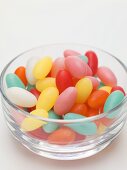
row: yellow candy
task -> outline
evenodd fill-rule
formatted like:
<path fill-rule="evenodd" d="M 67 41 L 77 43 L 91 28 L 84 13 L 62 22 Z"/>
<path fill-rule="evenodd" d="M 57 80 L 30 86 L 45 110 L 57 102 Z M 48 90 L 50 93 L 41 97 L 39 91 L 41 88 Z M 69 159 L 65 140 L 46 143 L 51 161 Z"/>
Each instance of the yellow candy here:
<path fill-rule="evenodd" d="M 56 83 L 55 78 L 52 78 L 48 77 L 42 80 L 38 80 L 36 83 L 36 89 L 41 92 L 42 91 L 49 87 L 56 87 Z"/>
<path fill-rule="evenodd" d="M 36 63 L 33 70 L 33 76 L 37 79 L 43 79 L 47 76 L 50 71 L 52 67 L 52 59 L 49 57 L 45 57 L 43 58 Z"/>
<path fill-rule="evenodd" d="M 40 127 L 44 124 L 46 124 L 46 122 L 36 119 L 35 119 L 31 117 L 26 117 L 28 118 L 25 118 L 21 125 L 21 128 L 25 131 L 32 131 Z M 48 118 L 48 112 L 42 109 L 37 109 L 33 111 L 29 114 L 39 116 L 44 118 Z"/>
<path fill-rule="evenodd" d="M 100 88 L 98 89 L 100 90 L 102 90 L 107 91 L 110 95 L 112 88 L 113 87 L 108 86 L 104 86 Z"/>
<path fill-rule="evenodd" d="M 104 133 L 106 129 L 106 126 L 101 123 L 100 124 L 98 128 L 98 132 L 96 133 L 100 134 Z"/>
<path fill-rule="evenodd" d="M 55 87 L 49 87 L 47 88 L 43 91 L 41 93 L 39 97 L 36 105 L 36 109 L 43 109 L 47 111 L 49 111 L 54 105 L 59 95 L 59 92 L 57 88 Z"/>
<path fill-rule="evenodd" d="M 75 87 L 76 87 L 78 93 L 76 103 L 84 103 L 87 99 L 91 93 L 93 89 L 92 83 L 90 79 L 86 78 L 83 78 L 81 79 L 77 82 Z"/>

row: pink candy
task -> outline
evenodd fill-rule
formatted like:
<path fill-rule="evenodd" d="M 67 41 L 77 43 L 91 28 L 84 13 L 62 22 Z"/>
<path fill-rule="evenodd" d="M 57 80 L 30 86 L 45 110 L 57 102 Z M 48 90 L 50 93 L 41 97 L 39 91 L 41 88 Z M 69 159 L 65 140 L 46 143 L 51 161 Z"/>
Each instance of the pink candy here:
<path fill-rule="evenodd" d="M 71 74 L 73 76 L 76 78 L 80 78 L 79 79 L 84 77 L 85 76 L 92 76 L 92 72 L 89 66 L 82 60 L 76 56 L 67 56 L 69 57 L 65 58 L 65 65 L 67 69 Z"/>
<path fill-rule="evenodd" d="M 73 56 L 78 56 L 82 55 L 78 52 L 73 50 L 68 50 L 70 49 L 64 51 L 64 57 Z"/>
<path fill-rule="evenodd" d="M 93 90 L 96 90 L 98 87 L 100 83 L 99 82 L 95 77 L 90 76 L 86 76 L 85 78 L 89 78 L 92 82 L 93 88 Z"/>
<path fill-rule="evenodd" d="M 77 96 L 77 91 L 75 87 L 69 87 L 61 93 L 58 98 L 54 106 L 54 110 L 56 114 L 57 113 L 59 115 L 63 115 L 70 111 L 70 110 L 74 104 L 76 100 Z"/>
<path fill-rule="evenodd" d="M 61 58 L 57 58 L 54 62 L 51 70 L 51 77 L 56 77 L 57 73 L 61 70 L 64 70 L 65 68 L 64 60 L 65 60 L 62 56 Z"/>
<path fill-rule="evenodd" d="M 112 87 L 117 85 L 117 81 L 116 77 L 112 71 L 108 68 L 103 66 L 104 67 L 99 67 L 97 71 L 97 75 L 99 78 L 105 85 L 110 86 Z"/>

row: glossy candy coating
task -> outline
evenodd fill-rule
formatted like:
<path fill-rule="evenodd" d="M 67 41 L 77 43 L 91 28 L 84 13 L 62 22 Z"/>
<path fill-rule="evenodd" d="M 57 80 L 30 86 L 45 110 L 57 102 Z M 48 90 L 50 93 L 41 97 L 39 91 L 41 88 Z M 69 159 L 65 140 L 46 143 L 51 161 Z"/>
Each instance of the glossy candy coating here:
<path fill-rule="evenodd" d="M 70 144 L 74 142 L 76 138 L 76 136 L 75 132 L 71 129 L 67 127 L 61 127 L 61 128 L 55 131 L 51 134 L 50 134 L 48 138 L 48 142 L 52 144 L 65 145 Z"/>
<path fill-rule="evenodd" d="M 93 88 L 93 90 L 96 90 L 99 86 L 99 81 L 94 77 L 90 76 L 86 76 L 85 78 L 89 78 L 92 82 Z"/>
<path fill-rule="evenodd" d="M 89 66 L 83 61 L 78 57 L 74 56 L 68 56 L 70 57 L 65 58 L 65 65 L 67 69 L 73 77 L 78 78 L 79 78 L 79 79 L 84 77 L 85 76 L 91 76 L 92 74 L 92 72 Z"/>
<path fill-rule="evenodd" d="M 121 91 L 121 93 L 122 91 L 124 95 L 126 95 L 124 89 L 120 86 L 114 86 L 113 88 L 112 86 L 111 93 L 117 90 Z"/>
<path fill-rule="evenodd" d="M 62 57 L 55 59 L 55 61 L 53 63 L 51 70 L 51 77 L 54 77 L 55 78 L 57 74 L 60 70 L 64 70 L 65 68 L 65 62 L 64 64 L 65 59 Z"/>
<path fill-rule="evenodd" d="M 78 56 L 82 55 L 78 52 L 73 50 L 68 49 L 64 51 L 64 57 L 73 56 Z"/>
<path fill-rule="evenodd" d="M 13 103 L 19 106 L 24 107 L 32 107 L 36 105 L 37 101 L 36 97 L 31 93 L 28 91 L 22 88 L 16 87 L 10 87 L 12 88 L 8 88 L 6 91 L 6 94 L 9 100 Z"/>
<path fill-rule="evenodd" d="M 78 93 L 76 103 L 85 103 L 85 102 L 90 95 L 93 89 L 92 83 L 90 79 L 86 78 L 81 78 L 83 79 L 80 79 L 77 83 L 75 87 L 76 87 Z"/>
<path fill-rule="evenodd" d="M 97 130 L 97 127 L 95 123 L 93 122 L 87 121 L 85 121 L 83 122 L 66 124 L 67 127 L 69 127 L 78 133 L 82 135 L 92 135 L 96 134 Z M 85 118 L 86 117 L 78 114 L 73 113 L 69 113 L 64 116 L 64 120 L 68 120 L 81 119 Z"/>
<path fill-rule="evenodd" d="M 33 70 L 36 63 L 38 62 L 39 58 L 40 57 L 33 57 L 29 58 L 29 59 L 26 64 L 26 72 L 27 82 L 28 80 L 29 84 L 34 85 L 36 82 L 36 80 L 34 76 L 33 75 Z"/>
<path fill-rule="evenodd" d="M 18 67 L 15 71 L 15 74 L 21 79 L 25 86 L 27 86 L 28 81 L 27 83 L 26 72 L 26 68 L 23 66 Z"/>
<path fill-rule="evenodd" d="M 57 123 L 51 122 L 46 122 L 48 123 L 43 126 L 43 130 L 47 133 L 51 133 L 59 128 L 59 125 Z M 53 119 L 59 119 L 62 118 L 58 115 L 52 110 L 51 109 L 48 113 L 48 118 Z"/>
<path fill-rule="evenodd" d="M 73 105 L 73 106 L 70 111 L 70 112 L 78 114 L 85 116 L 88 111 L 88 108 L 86 104 L 77 104 Z"/>
<path fill-rule="evenodd" d="M 107 86 L 102 86 L 104 87 L 99 88 L 99 90 L 103 90 L 109 93 L 110 95 L 112 88 L 113 87 Z"/>
<path fill-rule="evenodd" d="M 104 112 L 107 112 L 111 110 L 120 104 L 124 98 L 124 96 L 123 92 L 122 92 L 118 90 L 113 92 L 112 92 L 107 99 L 104 105 Z M 118 113 L 116 113 L 120 111 L 113 111 L 112 113 L 108 114 L 107 118 L 108 116 L 108 118 L 112 118 L 116 116 Z"/>
<path fill-rule="evenodd" d="M 10 73 L 6 75 L 6 84 L 8 88 L 13 87 L 17 87 L 25 89 L 25 85 L 23 83 L 17 75 L 13 73 Z"/>
<path fill-rule="evenodd" d="M 23 129 L 25 131 L 32 131 L 39 128 L 40 127 L 45 124 L 46 124 L 46 122 L 41 120 L 35 119 L 37 118 L 28 117 L 26 118 L 25 118 L 21 125 L 21 129 Z M 38 109 L 33 111 L 29 114 L 37 116 L 44 118 L 48 118 L 48 112 L 44 111 L 46 110 L 40 109 Z"/>
<path fill-rule="evenodd" d="M 88 60 L 88 64 L 92 71 L 93 75 L 95 75 L 97 71 L 98 65 L 98 59 L 96 53 L 92 51 L 88 51 L 84 54 L 87 56 Z"/>
<path fill-rule="evenodd" d="M 85 116 L 88 117 L 90 117 L 98 115 L 100 113 L 99 110 L 100 109 L 96 109 L 88 107 L 88 111 Z"/>
<path fill-rule="evenodd" d="M 50 88 L 47 88 L 43 91 L 41 93 L 39 97 L 36 105 L 36 109 L 43 109 L 47 111 L 49 111 L 54 105 L 58 97 L 59 93 L 57 88 L 53 87 L 48 87 Z"/>
<path fill-rule="evenodd" d="M 88 99 L 87 104 L 88 102 L 88 104 L 91 108 L 98 109 L 103 106 L 105 102 L 109 95 L 110 94 L 106 91 L 102 90 L 97 90 L 93 92 Z"/>
<path fill-rule="evenodd" d="M 107 67 L 103 66 L 101 67 L 99 67 L 97 71 L 97 75 L 98 77 L 105 85 L 110 86 L 112 87 L 117 85 L 117 79 L 113 72 Z"/>
<path fill-rule="evenodd" d="M 49 56 L 45 57 L 39 60 L 35 65 L 33 69 L 33 76 L 37 79 L 44 79 L 49 73 L 52 67 L 52 61 L 51 57 L 47 57 Z"/>
<path fill-rule="evenodd" d="M 73 84 L 72 77 L 68 71 L 64 70 L 60 70 L 57 75 L 56 78 L 56 85 L 59 91 L 59 93 L 61 93 L 67 88 L 73 86 Z"/>
<path fill-rule="evenodd" d="M 55 105 L 54 104 L 54 109 L 55 113 L 59 115 L 63 115 L 70 111 L 70 110 L 74 104 L 76 100 L 77 96 L 77 91 L 75 87 L 69 87 L 61 93 L 57 99 Z"/>
<path fill-rule="evenodd" d="M 47 77 L 42 80 L 38 80 L 36 83 L 36 89 L 41 92 L 47 88 L 50 87 L 56 87 L 56 82 L 55 78 L 49 77 Z"/>

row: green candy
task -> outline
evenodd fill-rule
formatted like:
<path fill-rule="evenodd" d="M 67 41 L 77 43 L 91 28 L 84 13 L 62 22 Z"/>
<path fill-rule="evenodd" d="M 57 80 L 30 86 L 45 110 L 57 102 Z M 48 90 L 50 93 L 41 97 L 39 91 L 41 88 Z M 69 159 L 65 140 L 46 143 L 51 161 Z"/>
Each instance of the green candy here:
<path fill-rule="evenodd" d="M 107 112 L 111 110 L 120 104 L 124 98 L 124 94 L 120 91 L 118 90 L 113 92 L 112 92 L 107 99 L 104 106 L 104 112 Z M 119 114 L 119 113 L 118 109 L 117 111 L 113 111 L 112 113 L 108 114 L 107 118 L 111 119 L 115 117 Z"/>
<path fill-rule="evenodd" d="M 87 63 L 88 63 L 88 59 L 87 56 L 83 55 L 82 55 L 78 57 L 80 57 L 80 59 L 81 59 Z"/>
<path fill-rule="evenodd" d="M 105 86 L 101 81 L 100 84 L 98 88 L 98 89 L 104 86 Z"/>
<path fill-rule="evenodd" d="M 51 133 L 59 128 L 59 125 L 57 123 L 51 122 L 49 122 L 43 126 L 43 130 L 47 133 Z M 55 111 L 50 110 L 48 113 L 48 118 L 55 119 L 60 119 L 61 117 L 54 112 Z"/>
<path fill-rule="evenodd" d="M 97 128 L 96 124 L 90 121 L 84 121 L 86 122 L 73 123 L 69 124 L 65 124 L 65 126 L 69 127 L 78 133 L 82 135 L 92 135 L 96 134 L 97 130 Z M 81 119 L 85 118 L 86 117 L 78 114 L 72 113 L 68 113 L 64 116 L 64 120 L 68 120 Z"/>
<path fill-rule="evenodd" d="M 13 87 L 17 87 L 25 89 L 25 87 L 23 83 L 17 75 L 13 73 L 10 73 L 6 75 L 6 83 L 8 88 Z"/>
<path fill-rule="evenodd" d="M 27 87 L 28 92 L 29 91 L 33 88 L 35 88 L 35 85 L 28 84 Z"/>

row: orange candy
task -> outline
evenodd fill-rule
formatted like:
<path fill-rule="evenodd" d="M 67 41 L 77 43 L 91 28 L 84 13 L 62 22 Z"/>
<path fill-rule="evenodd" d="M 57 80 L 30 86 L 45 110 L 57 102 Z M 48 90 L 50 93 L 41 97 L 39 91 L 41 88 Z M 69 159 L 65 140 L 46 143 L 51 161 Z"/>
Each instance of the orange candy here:
<path fill-rule="evenodd" d="M 25 86 L 26 86 L 28 82 L 27 81 L 26 75 L 26 71 L 25 67 L 21 66 L 19 67 L 15 70 L 15 74 L 21 79 Z"/>
<path fill-rule="evenodd" d="M 97 90 L 93 92 L 88 99 L 87 104 L 88 102 L 88 104 L 91 108 L 98 109 L 103 106 L 106 100 L 109 95 L 110 94 L 106 91 L 102 90 Z"/>
<path fill-rule="evenodd" d="M 48 142 L 52 144 L 65 145 L 70 144 L 74 142 L 76 138 L 76 133 L 74 131 L 67 127 L 61 127 L 61 128 L 55 131 L 50 135 L 49 134 L 48 141 Z"/>
<path fill-rule="evenodd" d="M 90 117 L 95 116 L 99 114 L 99 109 L 97 109 L 89 108 L 88 111 L 85 116 Z"/>
<path fill-rule="evenodd" d="M 84 116 L 85 116 L 88 110 L 87 105 L 85 104 L 76 104 L 71 108 L 70 112 L 80 114 Z"/>

